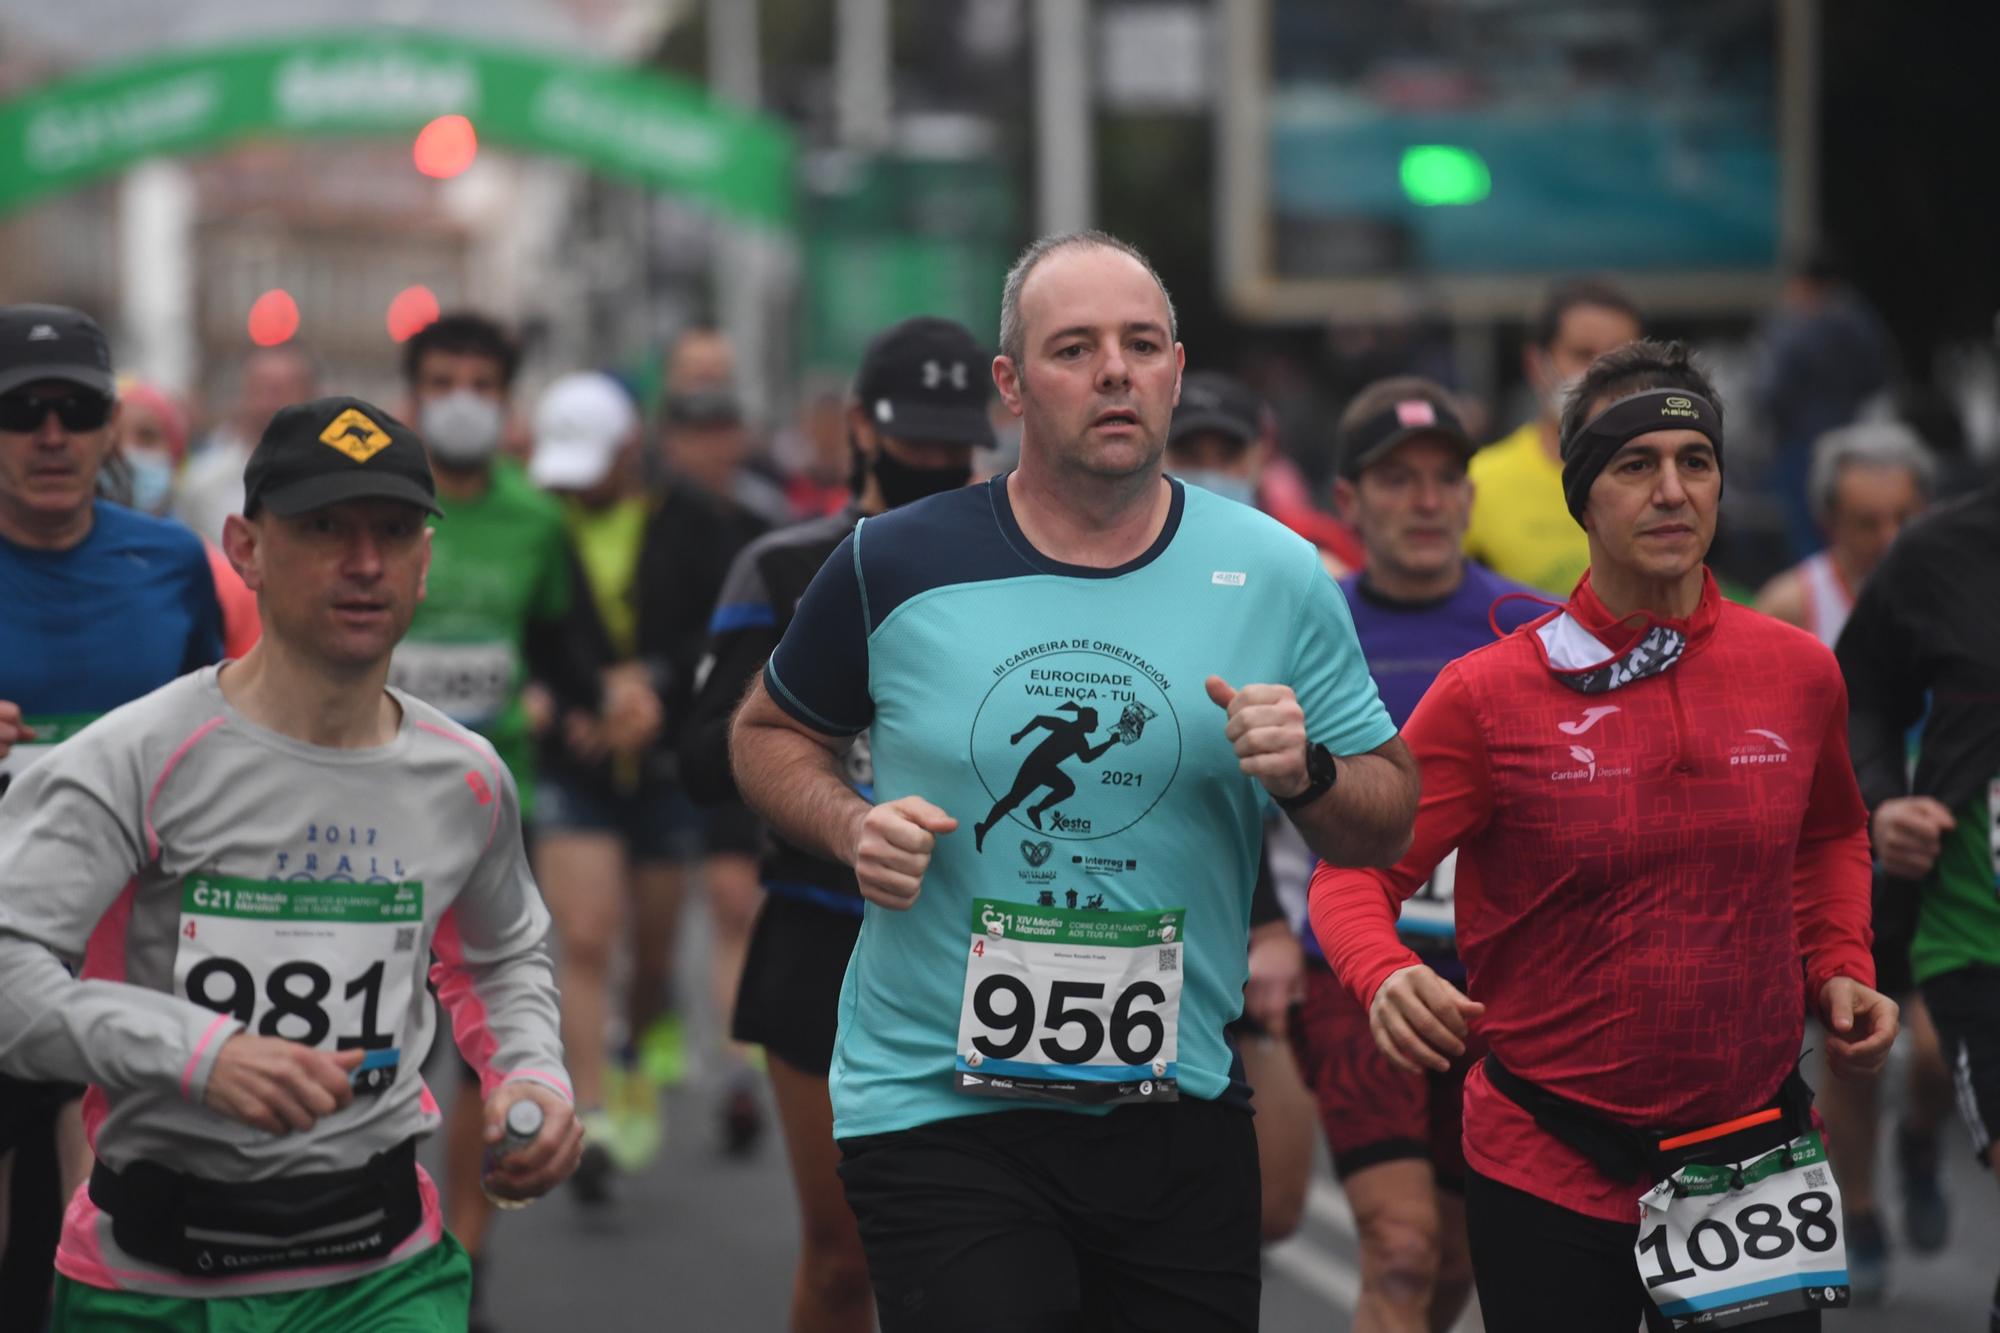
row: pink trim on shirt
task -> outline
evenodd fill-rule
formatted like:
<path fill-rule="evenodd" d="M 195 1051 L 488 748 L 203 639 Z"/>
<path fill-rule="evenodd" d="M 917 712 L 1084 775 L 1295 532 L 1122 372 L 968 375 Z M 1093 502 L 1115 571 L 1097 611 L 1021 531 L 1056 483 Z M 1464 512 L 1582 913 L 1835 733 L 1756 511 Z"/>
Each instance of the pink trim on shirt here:
<path fill-rule="evenodd" d="M 391 1266 L 441 1241 L 445 1229 L 436 1185 L 421 1166 L 416 1167 L 422 1215 L 419 1225 L 387 1257 L 354 1263 L 270 1271 L 233 1277 L 195 1278 L 164 1269 L 131 1270 L 114 1268 L 104 1259 L 97 1232 L 104 1215 L 89 1198 L 87 1188 L 80 1188 L 69 1204 L 55 1264 L 57 1273 L 89 1286 L 110 1290 L 150 1290 L 162 1287 L 188 1288 L 206 1294 L 307 1277 L 318 1279 L 312 1286 L 321 1286 Z"/>
<path fill-rule="evenodd" d="M 441 1109 L 427 1083 L 420 1078 L 419 1111 L 426 1117 L 441 1116 Z"/>
<path fill-rule="evenodd" d="M 499 1043 L 491 1030 L 486 1009 L 465 966 L 464 946 L 454 905 L 440 917 L 431 945 L 438 961 L 430 971 L 439 999 L 451 1016 L 454 1037 L 462 1055 L 479 1075 L 483 1100 L 504 1080 L 493 1064 Z"/>
<path fill-rule="evenodd" d="M 110 1109 L 108 1096 L 100 1086 L 90 1085 L 86 1089 L 82 1102 L 81 1113 L 87 1144 L 94 1154 L 99 1128 L 108 1116 Z"/>
<path fill-rule="evenodd" d="M 138 884 L 138 877 L 134 875 L 98 922 L 89 936 L 81 975 L 83 979 L 122 982 L 126 979 L 125 937 Z"/>
<path fill-rule="evenodd" d="M 500 761 L 495 753 L 479 745 L 462 733 L 424 721 L 415 721 L 414 727 L 471 749 L 492 772 L 493 788 L 497 791 L 501 788 Z M 502 803 L 495 799 L 491 804 L 491 812 L 486 842 L 482 849 L 482 854 L 490 847 L 497 829 Z"/>
<path fill-rule="evenodd" d="M 519 1080 L 536 1082 L 558 1092 L 567 1100 L 574 1104 L 574 1095 L 570 1084 L 559 1075 L 535 1069 L 517 1069 L 506 1073 L 503 1077 L 502 1082 Z"/>
<path fill-rule="evenodd" d="M 218 1032 L 232 1020 L 229 1014 L 217 1014 L 202 1035 L 184 1069 L 180 1084 L 180 1091 L 184 1099 L 192 1100 L 191 1082 L 206 1050 Z"/>
<path fill-rule="evenodd" d="M 153 811 L 166 781 L 179 762 L 203 739 L 226 721 L 226 716 L 218 715 L 200 726 L 179 745 L 170 756 L 152 786 L 146 804 L 143 823 L 147 839 L 149 860 L 160 855 L 160 842 L 153 821 Z"/>

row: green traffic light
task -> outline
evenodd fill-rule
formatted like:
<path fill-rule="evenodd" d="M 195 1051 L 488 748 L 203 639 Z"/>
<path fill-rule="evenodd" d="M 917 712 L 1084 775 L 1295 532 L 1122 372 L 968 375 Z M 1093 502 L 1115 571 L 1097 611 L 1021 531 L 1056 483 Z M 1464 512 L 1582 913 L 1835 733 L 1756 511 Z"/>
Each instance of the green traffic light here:
<path fill-rule="evenodd" d="M 1478 203 L 1491 193 L 1491 175 L 1483 159 L 1471 149 L 1450 145 L 1416 145 L 1405 150 L 1400 165 L 1400 182 L 1408 198 L 1419 206 L 1454 206 Z"/>

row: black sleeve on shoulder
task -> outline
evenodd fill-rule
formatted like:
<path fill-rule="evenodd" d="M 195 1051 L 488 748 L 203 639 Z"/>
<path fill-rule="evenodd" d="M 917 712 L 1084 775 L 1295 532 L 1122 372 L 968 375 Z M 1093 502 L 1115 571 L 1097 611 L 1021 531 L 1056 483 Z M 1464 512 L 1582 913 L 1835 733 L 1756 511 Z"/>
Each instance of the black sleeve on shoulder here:
<path fill-rule="evenodd" d="M 690 798 L 701 804 L 724 804 L 738 800 L 730 758 L 730 724 L 739 701 L 778 643 L 784 628 L 755 549 L 741 552 L 731 569 L 709 625 L 707 639 L 696 670 L 693 695 L 679 741 L 679 770 Z"/>
<path fill-rule="evenodd" d="M 665 744 L 675 745 L 693 693 L 693 678 L 711 613 L 737 545 L 715 502 L 687 485 L 674 485 L 656 507 L 648 525 L 639 574 L 638 657 L 649 670 L 667 716 Z"/>
<path fill-rule="evenodd" d="M 559 710 L 580 709 L 595 713 L 601 704 L 603 670 L 613 659 L 613 650 L 572 543 L 565 537 L 561 545 L 569 591 L 563 615 L 552 619 L 530 618 L 524 629 L 523 653 L 531 677 L 545 685 L 555 697 Z"/>
<path fill-rule="evenodd" d="M 844 539 L 815 575 L 765 669 L 765 686 L 778 706 L 803 725 L 827 735 L 852 735 L 868 727 L 874 713 L 869 691 L 868 622 L 858 551 L 869 524 L 865 521 Z"/>
<path fill-rule="evenodd" d="M 1913 658 L 1915 635 L 1901 621 L 1900 610 L 1908 606 L 1908 592 L 1894 551 L 1864 586 L 1836 644 L 1836 656 L 1847 685 L 1849 704 L 1849 744 L 1859 786 L 1870 811 L 1883 801 L 1908 794 L 1906 734 L 1922 713 L 1925 689 Z"/>

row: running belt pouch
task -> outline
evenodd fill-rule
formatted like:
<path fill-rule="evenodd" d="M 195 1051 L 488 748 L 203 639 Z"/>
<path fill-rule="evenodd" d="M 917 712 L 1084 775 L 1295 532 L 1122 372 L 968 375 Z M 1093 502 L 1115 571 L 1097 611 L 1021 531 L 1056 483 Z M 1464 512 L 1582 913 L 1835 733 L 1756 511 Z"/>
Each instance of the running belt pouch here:
<path fill-rule="evenodd" d="M 1584 1105 L 1556 1094 L 1515 1074 L 1490 1053 L 1484 1058 L 1488 1083 L 1531 1114 L 1537 1126 L 1590 1161 L 1599 1170 L 1613 1179 L 1665 1180 L 1686 1164 L 1727 1165 L 1747 1161 L 1788 1143 L 1811 1128 L 1812 1090 L 1795 1066 L 1774 1098 L 1758 1110 L 1778 1109 L 1778 1118 L 1664 1153 L 1657 1145 L 1686 1131 L 1640 1129 L 1621 1124 Z"/>
<path fill-rule="evenodd" d="M 355 1169 L 240 1183 L 221 1183 L 177 1172 L 152 1162 L 139 1162 L 119 1173 L 99 1162 L 89 1181 L 90 1199 L 112 1218 L 113 1237 L 122 1249 L 140 1259 L 198 1278 L 231 1276 L 267 1270 L 368 1262 L 388 1256 L 417 1226 L 422 1214 L 415 1163 L 415 1142 L 412 1138 Z"/>

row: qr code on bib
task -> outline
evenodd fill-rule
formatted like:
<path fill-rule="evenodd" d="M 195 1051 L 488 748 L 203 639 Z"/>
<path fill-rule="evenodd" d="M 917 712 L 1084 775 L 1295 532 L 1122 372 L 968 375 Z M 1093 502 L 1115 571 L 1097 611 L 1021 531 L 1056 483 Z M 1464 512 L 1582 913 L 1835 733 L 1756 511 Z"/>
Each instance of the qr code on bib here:
<path fill-rule="evenodd" d="M 1814 1166 L 1806 1169 L 1803 1173 L 1804 1182 L 1808 1188 L 1823 1189 L 1829 1185 L 1828 1173 L 1825 1167 Z"/>
<path fill-rule="evenodd" d="M 394 947 L 395 952 L 402 953 L 414 951 L 416 943 L 417 931 L 415 927 L 398 927 L 395 934 Z"/>
<path fill-rule="evenodd" d="M 1158 971 L 1162 973 L 1178 972 L 1178 946 L 1161 947 L 1158 957 Z"/>

